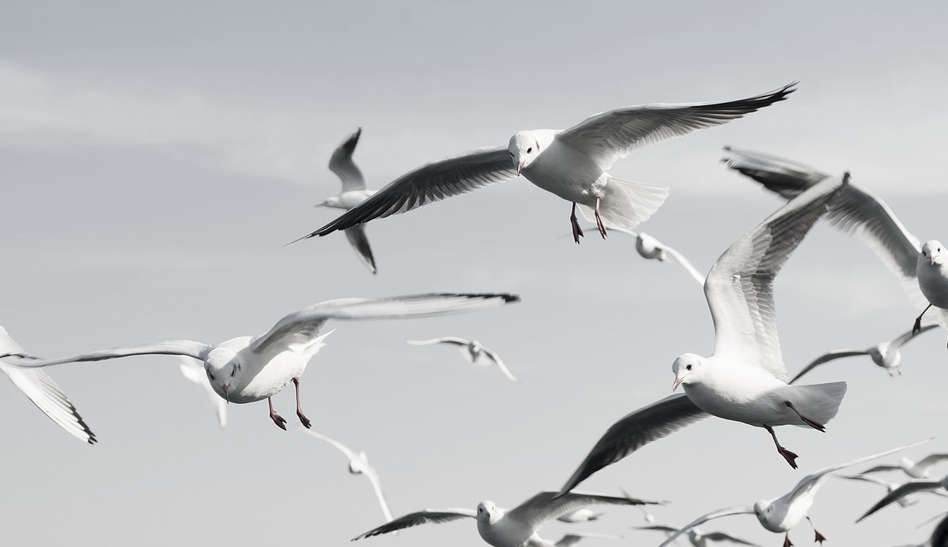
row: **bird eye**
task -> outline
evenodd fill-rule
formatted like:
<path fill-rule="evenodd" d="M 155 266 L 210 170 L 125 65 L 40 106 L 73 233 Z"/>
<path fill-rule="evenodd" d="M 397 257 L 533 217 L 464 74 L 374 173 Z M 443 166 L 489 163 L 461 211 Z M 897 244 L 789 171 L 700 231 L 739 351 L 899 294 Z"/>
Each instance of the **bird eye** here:
<path fill-rule="evenodd" d="M 213 381 L 215 380 L 215 376 L 211 373 L 208 373 L 208 376 L 211 381 Z"/>
<path fill-rule="evenodd" d="M 530 153 L 532 153 L 532 147 L 528 147 L 527 151 L 528 155 Z"/>
<path fill-rule="evenodd" d="M 235 366 L 232 370 L 232 371 L 230 375 L 232 377 L 234 377 L 237 371 L 237 367 Z"/>
<path fill-rule="evenodd" d="M 690 364 L 686 365 L 686 370 L 692 370 L 692 366 L 693 365 Z"/>

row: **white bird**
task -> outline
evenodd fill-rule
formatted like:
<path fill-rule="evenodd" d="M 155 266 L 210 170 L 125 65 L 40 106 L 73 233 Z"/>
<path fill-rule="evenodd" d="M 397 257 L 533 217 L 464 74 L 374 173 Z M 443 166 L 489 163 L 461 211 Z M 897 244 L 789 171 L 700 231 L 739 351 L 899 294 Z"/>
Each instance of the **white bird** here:
<path fill-rule="evenodd" d="M 948 329 L 948 273 L 943 245 L 936 240 L 931 240 L 922 245 L 917 237 L 911 234 L 883 200 L 868 190 L 850 183 L 830 206 L 827 217 L 830 223 L 861 238 L 902 281 L 903 288 L 915 305 L 923 309 L 915 321 L 912 332 L 920 330 L 922 316 L 933 306 L 938 308 L 940 324 Z M 729 155 L 723 159 L 728 167 L 736 170 L 760 183 L 769 190 L 789 199 L 830 175 L 793 161 L 766 154 L 725 147 Z"/>
<path fill-rule="evenodd" d="M 679 252 L 673 248 L 659 241 L 655 238 L 645 233 L 639 232 L 636 236 L 636 250 L 643 258 L 656 260 L 663 262 L 667 260 L 669 256 L 673 257 L 700 285 L 704 285 L 705 277 L 694 266 L 690 261 Z"/>
<path fill-rule="evenodd" d="M 413 345 L 423 345 L 446 344 L 458 346 L 461 354 L 468 363 L 479 366 L 496 366 L 507 378 L 513 382 L 519 382 L 519 380 L 511 373 L 497 353 L 479 343 L 477 340 L 469 340 L 462 338 L 449 336 L 434 339 L 422 340 L 407 340 L 407 343 Z"/>
<path fill-rule="evenodd" d="M 326 442 L 333 446 L 345 455 L 348 459 L 348 469 L 351 474 L 360 474 L 366 477 L 371 484 L 379 503 L 384 516 L 387 522 L 391 522 L 393 517 L 386 499 L 382 490 L 378 473 L 368 462 L 367 457 L 364 451 L 356 452 L 340 442 L 308 429 L 301 428 L 302 431 Z"/>
<path fill-rule="evenodd" d="M 68 433 L 89 444 L 94 444 L 97 440 L 94 434 L 62 390 L 50 376 L 40 369 L 28 368 L 5 362 L 4 358 L 30 359 L 24 348 L 11 338 L 4 328 L 0 326 L 0 369 L 23 394 L 48 417 Z"/>
<path fill-rule="evenodd" d="M 841 478 L 872 483 L 880 485 L 886 488 L 887 494 L 892 492 L 905 483 L 892 483 L 874 475 L 864 474 L 859 474 L 857 475 L 837 475 Z M 904 508 L 916 503 L 918 501 L 908 496 L 906 496 L 896 500 L 899 505 Z M 948 492 L 935 492 L 948 497 Z"/>
<path fill-rule="evenodd" d="M 181 359 L 179 362 L 180 369 L 185 378 L 202 387 L 206 392 L 213 407 L 220 427 L 225 429 L 227 422 L 227 402 L 218 395 L 211 384 L 205 371 L 201 364 L 191 359 Z"/>
<path fill-rule="evenodd" d="M 912 443 L 838 464 L 823 468 L 801 479 L 793 489 L 782 496 L 769 500 L 759 500 L 752 506 L 740 506 L 716 510 L 702 516 L 677 531 L 663 542 L 660 547 L 668 545 L 680 535 L 713 519 L 740 514 L 754 514 L 763 527 L 772 532 L 785 534 L 783 547 L 790 547 L 789 531 L 805 518 L 809 521 L 808 512 L 814 502 L 817 492 L 832 472 L 867 461 L 885 456 L 928 441 L 930 438 Z M 815 540 L 822 543 L 826 538 L 814 528 Z"/>
<path fill-rule="evenodd" d="M 266 334 L 233 338 L 216 345 L 186 340 L 173 340 L 141 345 L 125 346 L 91 352 L 60 359 L 18 359 L 15 364 L 26 367 L 43 367 L 75 362 L 93 361 L 148 354 L 183 355 L 202 361 L 208 378 L 217 394 L 229 402 L 246 403 L 267 399 L 271 418 L 277 426 L 285 430 L 287 421 L 275 412 L 270 398 L 292 381 L 296 389 L 297 415 L 304 426 L 310 427 L 310 422 L 302 412 L 299 396 L 299 380 L 309 361 L 324 344 L 323 340 L 330 333 L 318 334 L 328 319 L 388 319 L 435 316 L 475 310 L 520 301 L 518 296 L 506 294 L 461 294 L 429 294 L 375 299 L 365 298 L 344 298 L 317 303 L 283 317 Z"/>
<path fill-rule="evenodd" d="M 347 210 L 351 209 L 359 204 L 376 192 L 372 190 L 368 190 L 362 172 L 354 162 L 352 156 L 361 133 L 361 127 L 350 135 L 334 150 L 329 163 L 329 169 L 341 179 L 342 189 L 339 194 L 327 198 L 316 206 L 339 208 Z M 347 239 L 362 261 L 374 275 L 378 271 L 365 231 L 365 226 L 357 225 L 344 230 Z"/>
<path fill-rule="evenodd" d="M 893 376 L 893 371 L 898 371 L 901 376 L 901 347 L 919 334 L 938 327 L 938 324 L 926 324 L 916 331 L 910 330 L 890 341 L 885 341 L 863 350 L 838 349 L 828 352 L 814 360 L 806 366 L 789 381 L 791 385 L 808 372 L 817 366 L 832 360 L 853 356 L 869 355 L 873 363 L 887 371 L 890 377 Z"/>
<path fill-rule="evenodd" d="M 479 503 L 476 511 L 463 508 L 439 509 L 428 509 L 408 514 L 353 538 L 355 540 L 383 534 L 426 523 L 441 523 L 466 518 L 476 518 L 478 531 L 483 540 L 494 547 L 550 547 L 554 545 L 537 534 L 544 523 L 580 508 L 593 504 L 636 505 L 654 503 L 641 500 L 592 494 L 571 493 L 556 498 L 556 492 L 540 492 L 513 509 L 507 510 L 497 507 L 494 502 L 486 500 Z"/>
<path fill-rule="evenodd" d="M 939 481 L 925 480 L 915 480 L 907 482 L 890 492 L 861 516 L 856 521 L 857 523 L 891 503 L 896 502 L 913 493 L 927 491 L 935 491 L 948 489 L 948 474 Z"/>
<path fill-rule="evenodd" d="M 771 434 L 778 451 L 794 469 L 797 455 L 780 445 L 773 430 L 777 425 L 793 425 L 823 430 L 825 423 L 835 416 L 846 389 L 845 382 L 801 386 L 789 386 L 777 335 L 773 289 L 775 276 L 840 187 L 846 183 L 845 178 L 826 180 L 789 202 L 741 237 L 724 252 L 712 267 L 703 286 L 715 328 L 714 355 L 706 358 L 688 352 L 675 360 L 671 368 L 676 375 L 672 390 L 682 385 L 686 394 L 668 397 L 631 413 L 612 425 L 600 439 L 559 492 L 566 493 L 596 471 L 623 458 L 645 444 L 665 436 L 710 414 L 764 428 Z"/>
<path fill-rule="evenodd" d="M 574 239 L 577 243 L 583 234 L 576 217 L 577 205 L 587 220 L 595 221 L 601 235 L 605 237 L 606 227 L 628 231 L 650 216 L 667 198 L 667 189 L 618 179 L 607 172 L 615 162 L 639 147 L 728 122 L 784 99 L 794 91 L 795 82 L 775 91 L 746 99 L 721 103 L 657 104 L 628 107 L 597 114 L 566 130 L 543 129 L 517 132 L 510 138 L 507 148 L 481 149 L 427 164 L 396 179 L 358 206 L 317 230 L 296 240 L 326 235 L 334 231 L 406 211 L 521 174 L 535 185 L 572 203 L 570 219 Z"/>
<path fill-rule="evenodd" d="M 878 465 L 863 471 L 862 474 L 882 471 L 899 470 L 903 471 L 907 476 L 913 479 L 928 479 L 930 476 L 930 468 L 936 464 L 948 459 L 948 453 L 933 453 L 917 461 L 905 457 L 901 457 L 897 465 Z"/>
<path fill-rule="evenodd" d="M 727 541 L 733 543 L 744 545 L 758 545 L 720 531 L 710 532 L 704 532 L 695 527 L 688 530 L 687 534 L 690 543 L 695 547 L 710 547 L 710 542 L 722 542 Z M 666 537 L 678 531 L 678 528 L 662 525 L 639 526 L 637 529 L 659 531 L 666 533 Z"/>
<path fill-rule="evenodd" d="M 561 516 L 557 517 L 558 521 L 569 523 L 576 523 L 592 521 L 600 518 L 605 513 L 601 512 L 598 512 L 588 508 L 581 508 Z"/>

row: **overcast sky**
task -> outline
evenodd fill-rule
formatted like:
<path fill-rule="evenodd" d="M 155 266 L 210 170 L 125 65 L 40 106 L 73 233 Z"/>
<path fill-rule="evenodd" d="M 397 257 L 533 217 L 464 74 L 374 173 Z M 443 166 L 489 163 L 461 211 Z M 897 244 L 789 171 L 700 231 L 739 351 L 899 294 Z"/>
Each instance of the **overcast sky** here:
<path fill-rule="evenodd" d="M 364 2 L 329 8 L 314 2 L 204 2 L 179 3 L 100 2 L 11 3 L 0 20 L 0 250 L 0 324 L 30 351 L 50 358 L 125 344 L 182 338 L 211 343 L 264 332 L 283 315 L 324 299 L 440 291 L 504 291 L 523 297 L 516 305 L 457 317 L 381 322 L 340 322 L 301 380 L 303 404 L 315 430 L 369 453 L 396 516 L 427 507 L 475 507 L 483 498 L 511 508 L 538 491 L 559 488 L 608 426 L 623 415 L 671 393 L 671 363 L 681 352 L 711 353 L 714 332 L 702 291 L 677 264 L 642 261 L 628 236 L 612 233 L 605 242 L 591 231 L 578 247 L 569 238 L 569 204 L 519 179 L 367 225 L 380 272 L 374 276 L 358 261 L 342 234 L 284 245 L 334 218 L 335 212 L 311 206 L 340 188 L 326 165 L 334 147 L 359 126 L 364 130 L 354 156 L 373 189 L 424 163 L 482 146 L 504 146 L 517 129 L 566 128 L 599 111 L 652 102 L 716 102 L 748 97 L 800 81 L 789 99 L 726 125 L 641 149 L 611 169 L 619 177 L 671 187 L 669 200 L 640 228 L 684 252 L 704 272 L 733 241 L 783 203 L 720 163 L 724 144 L 778 154 L 832 173 L 850 169 L 855 182 L 883 196 L 919 239 L 945 238 L 944 148 L 948 111 L 938 106 L 948 91 L 948 7 L 941 3 L 825 2 L 710 2 L 480 3 Z M 155 356 L 50 369 L 101 441 L 90 448 L 57 428 L 11 385 L 0 381 L 3 493 L 0 518 L 5 543 L 21 545 L 341 545 L 384 521 L 366 480 L 348 475 L 342 454 L 293 428 L 283 433 L 269 420 L 265 403 L 229 406 L 229 426 L 221 431 L 204 394 L 181 376 L 174 357 Z M 783 495 L 807 472 L 936 434 L 938 439 L 905 455 L 948 450 L 944 437 L 948 367 L 944 330 L 915 339 L 904 351 L 904 375 L 891 378 L 864 357 L 827 364 L 807 377 L 812 383 L 847 379 L 850 391 L 826 432 L 778 427 L 780 442 L 800 455 L 796 472 L 786 465 L 764 430 L 712 417 L 654 443 L 587 479 L 580 490 L 670 501 L 652 512 L 660 522 L 679 526 L 710 510 Z M 791 374 L 828 349 L 870 346 L 908 330 L 917 312 L 896 279 L 861 241 L 819 224 L 777 279 L 776 296 L 783 354 Z M 948 507 L 932 496 L 905 510 L 892 506 L 855 526 L 854 520 L 885 492 L 879 487 L 830 479 L 809 514 L 830 545 L 896 545 L 922 541 L 933 528 L 916 525 Z M 575 530 L 625 534 L 624 540 L 586 539 L 584 545 L 658 545 L 662 535 L 628 529 L 645 522 L 635 508 L 609 507 L 603 520 L 586 526 L 551 523 L 542 532 L 550 541 Z M 378 546 L 483 545 L 473 521 L 424 526 L 362 542 Z M 452 348 L 408 346 L 405 338 L 475 337 L 500 353 L 521 384 L 512 384 L 494 370 L 469 367 Z M 767 546 L 782 542 L 748 515 L 706 524 Z M 813 533 L 804 522 L 790 533 L 795 545 L 809 545 Z M 292 417 L 292 389 L 273 399 L 286 418 Z"/>

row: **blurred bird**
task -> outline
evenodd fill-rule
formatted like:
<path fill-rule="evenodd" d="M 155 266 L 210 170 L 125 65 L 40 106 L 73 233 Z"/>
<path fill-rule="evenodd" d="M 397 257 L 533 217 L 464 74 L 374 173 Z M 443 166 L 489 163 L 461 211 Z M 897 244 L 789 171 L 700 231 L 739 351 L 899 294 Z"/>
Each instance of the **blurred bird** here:
<path fill-rule="evenodd" d="M 655 238 L 645 233 L 639 232 L 636 236 L 636 251 L 644 258 L 657 260 L 663 262 L 667 260 L 669 256 L 673 257 L 700 285 L 704 285 L 705 277 L 694 266 L 691 262 L 675 249 L 662 243 Z"/>
<path fill-rule="evenodd" d="M 478 531 L 483 540 L 494 547 L 550 547 L 551 543 L 539 537 L 538 531 L 545 522 L 584 507 L 595 504 L 634 505 L 653 503 L 647 501 L 591 494 L 572 493 L 557 497 L 555 492 L 540 492 L 513 509 L 507 510 L 499 508 L 492 501 L 486 500 L 479 503 L 476 510 L 457 508 L 439 510 L 429 509 L 408 514 L 353 538 L 355 540 L 383 534 L 426 523 L 441 523 L 466 518 L 476 518 Z"/>
<path fill-rule="evenodd" d="M 13 363 L 21 367 L 43 367 L 76 362 L 97 361 L 139 355 L 158 354 L 187 356 L 203 362 L 206 374 L 216 393 L 228 402 L 247 403 L 268 399 L 270 419 L 283 430 L 287 421 L 275 412 L 270 398 L 292 381 L 296 390 L 297 415 L 304 426 L 310 428 L 310 421 L 302 412 L 299 394 L 299 380 L 309 361 L 324 344 L 323 340 L 330 333 L 318 334 L 328 319 L 388 319 L 437 316 L 481 309 L 519 301 L 519 297 L 507 294 L 433 294 L 375 299 L 361 298 L 345 298 L 320 302 L 283 317 L 264 335 L 237 337 L 215 345 L 187 340 L 173 340 L 141 345 L 125 346 L 91 352 L 60 359 L 39 359 L 24 356 Z"/>
<path fill-rule="evenodd" d="M 308 429 L 299 428 L 305 433 L 322 440 L 333 446 L 345 455 L 348 459 L 348 469 L 351 474 L 360 474 L 364 476 L 368 479 L 372 486 L 384 516 L 387 522 L 391 522 L 393 517 L 386 499 L 382 490 L 378 473 L 367 461 L 367 457 L 364 451 L 357 453 L 340 442 Z"/>
<path fill-rule="evenodd" d="M 805 518 L 812 524 L 807 514 L 814 501 L 819 488 L 824 484 L 830 473 L 848 467 L 897 452 L 930 440 L 926 439 L 824 468 L 805 477 L 789 492 L 778 498 L 758 501 L 752 506 L 740 506 L 717 510 L 702 516 L 677 531 L 663 542 L 659 547 L 664 547 L 689 530 L 711 520 L 726 516 L 742 514 L 754 514 L 765 529 L 775 533 L 784 533 L 783 547 L 790 547 L 789 531 Z M 827 539 L 814 528 L 815 541 L 821 543 Z"/>
<path fill-rule="evenodd" d="M 923 480 L 915 480 L 907 482 L 890 492 L 855 521 L 858 523 L 870 515 L 890 504 L 896 502 L 913 493 L 940 489 L 944 495 L 944 489 L 948 489 L 948 474 L 939 481 Z"/>
<path fill-rule="evenodd" d="M 948 459 L 948 453 L 933 453 L 917 461 L 904 457 L 900 458 L 899 463 L 895 465 L 878 465 L 863 471 L 862 474 L 877 472 L 881 471 L 900 470 L 913 479 L 926 479 L 930 476 L 929 472 L 930 468 L 936 464 Z"/>
<path fill-rule="evenodd" d="M 573 532 L 564 535 L 562 538 L 553 544 L 554 547 L 570 547 L 584 538 L 596 538 L 617 539 L 621 539 L 624 537 L 620 535 L 586 532 Z"/>
<path fill-rule="evenodd" d="M 606 228 L 629 231 L 646 219 L 661 205 L 667 196 L 667 188 L 626 181 L 612 176 L 607 172 L 615 162 L 639 147 L 728 122 L 787 98 L 795 89 L 795 82 L 775 91 L 745 99 L 721 103 L 657 104 L 628 107 L 597 114 L 566 130 L 544 129 L 518 132 L 511 137 L 507 148 L 481 149 L 428 164 L 406 174 L 379 190 L 376 194 L 330 223 L 299 239 L 321 236 L 379 218 L 411 210 L 423 205 L 521 175 L 535 185 L 572 203 L 570 219 L 574 240 L 577 244 L 583 234 L 576 217 L 577 205 L 587 221 L 594 221 L 602 237 L 606 237 Z"/>
<path fill-rule="evenodd" d="M 352 156 L 362 130 L 359 128 L 350 135 L 334 150 L 329 163 L 329 169 L 341 179 L 342 189 L 339 194 L 327 198 L 316 206 L 339 208 L 347 210 L 351 209 L 375 193 L 375 190 L 367 190 L 365 181 L 361 171 L 353 161 Z M 347 239 L 361 260 L 370 270 L 373 274 L 377 273 L 377 267 L 363 225 L 357 225 L 344 230 Z"/>
<path fill-rule="evenodd" d="M 944 247 L 936 240 L 931 240 L 922 245 L 917 237 L 911 234 L 883 200 L 866 189 L 850 183 L 830 206 L 827 216 L 830 223 L 861 238 L 903 282 L 903 286 L 913 303 L 923 309 L 914 322 L 913 332 L 920 331 L 922 316 L 933 306 L 939 309 L 939 324 L 948 329 L 948 268 Z M 830 175 L 793 161 L 762 153 L 736 149 L 725 146 L 725 150 L 728 154 L 723 160 L 729 168 L 736 170 L 760 183 L 767 189 L 789 199 Z"/>
<path fill-rule="evenodd" d="M 710 542 L 723 542 L 725 541 L 738 544 L 755 546 L 755 544 L 720 531 L 705 533 L 695 527 L 688 530 L 688 538 L 693 547 L 710 547 Z M 678 528 L 662 525 L 639 526 L 637 529 L 644 530 L 652 530 L 664 532 L 667 535 L 673 534 L 678 531 Z"/>
<path fill-rule="evenodd" d="M 194 360 L 186 359 L 179 360 L 180 369 L 185 378 L 198 385 L 204 388 L 210 399 L 211 404 L 213 407 L 220 427 L 225 429 L 227 421 L 227 414 L 226 401 L 217 394 L 210 382 L 204 368 Z"/>
<path fill-rule="evenodd" d="M 510 380 L 515 383 L 519 381 L 509 370 L 496 352 L 482 345 L 476 340 L 468 340 L 463 338 L 447 336 L 439 338 L 424 340 L 407 340 L 407 343 L 413 345 L 423 345 L 446 344 L 458 346 L 461 354 L 468 363 L 478 366 L 489 366 L 494 365 Z"/>
<path fill-rule="evenodd" d="M 901 375 L 901 347 L 919 334 L 938 327 L 938 324 L 928 324 L 923 326 L 917 331 L 907 331 L 891 341 L 882 342 L 864 350 L 833 350 L 819 357 L 810 363 L 792 378 L 788 383 L 792 384 L 812 369 L 819 365 L 836 359 L 853 356 L 868 355 L 876 365 L 886 370 L 891 378 L 895 370 Z"/>

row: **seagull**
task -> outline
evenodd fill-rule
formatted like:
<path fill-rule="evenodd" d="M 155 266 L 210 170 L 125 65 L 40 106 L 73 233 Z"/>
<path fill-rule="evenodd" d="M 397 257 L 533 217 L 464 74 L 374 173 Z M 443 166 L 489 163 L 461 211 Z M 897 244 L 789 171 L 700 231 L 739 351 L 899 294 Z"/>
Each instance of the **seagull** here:
<path fill-rule="evenodd" d="M 271 398 L 292 381 L 296 389 L 297 415 L 304 426 L 310 428 L 311 422 L 302 412 L 299 396 L 299 380 L 309 361 L 324 344 L 323 340 L 333 331 L 320 335 L 320 329 L 328 319 L 387 319 L 436 316 L 497 306 L 519 301 L 519 296 L 507 294 L 433 293 L 427 294 L 386 298 L 344 298 L 320 302 L 283 317 L 268 332 L 258 336 L 240 336 L 215 345 L 187 340 L 173 340 L 141 345 L 124 346 L 57 359 L 21 358 L 14 363 L 22 367 L 43 367 L 75 362 L 96 361 L 137 355 L 158 354 L 187 356 L 202 362 L 208 378 L 216 393 L 228 402 L 244 404 L 267 399 L 271 419 L 280 428 L 286 430 L 286 420 L 274 411 Z"/>
<path fill-rule="evenodd" d="M 45 371 L 16 365 L 3 360 L 4 358 L 33 359 L 8 333 L 5 328 L 0 327 L 0 369 L 21 392 L 29 398 L 31 402 L 66 432 L 91 445 L 97 442 L 95 435 L 79 414 L 64 392 Z"/>
<path fill-rule="evenodd" d="M 659 547 L 664 547 L 672 542 L 680 535 L 713 519 L 740 514 L 754 514 L 763 527 L 772 532 L 785 534 L 783 547 L 790 547 L 789 531 L 805 518 L 812 524 L 807 514 L 819 489 L 832 472 L 867 461 L 885 456 L 928 441 L 929 438 L 843 463 L 828 466 L 802 478 L 792 490 L 780 497 L 774 499 L 757 501 L 753 506 L 741 506 L 715 510 L 696 519 L 667 538 Z M 815 541 L 821 543 L 827 539 L 814 528 Z"/>
<path fill-rule="evenodd" d="M 841 478 L 878 484 L 886 488 L 887 494 L 890 493 L 902 485 L 901 484 L 895 483 L 891 483 L 879 477 L 873 475 L 861 474 L 856 475 L 837 475 Z M 900 506 L 904 508 L 915 504 L 917 501 L 907 496 L 897 500 Z M 948 492 L 940 495 L 948 496 Z"/>
<path fill-rule="evenodd" d="M 738 544 L 756 546 L 755 544 L 720 531 L 704 533 L 695 527 L 688 530 L 688 538 L 693 547 L 709 547 L 710 542 L 722 542 L 727 541 Z M 678 528 L 662 525 L 639 526 L 636 529 L 661 531 L 667 534 L 673 534 L 678 531 Z"/>
<path fill-rule="evenodd" d="M 382 491 L 378 473 L 368 462 L 367 457 L 364 451 L 357 453 L 345 445 L 340 442 L 308 429 L 299 428 L 304 432 L 309 434 L 330 444 L 343 453 L 348 459 L 348 469 L 351 474 L 360 474 L 366 477 L 371 484 L 375 493 L 384 516 L 387 522 L 391 522 L 393 517 L 386 499 Z"/>
<path fill-rule="evenodd" d="M 912 301 L 924 308 L 915 321 L 912 331 L 917 333 L 921 328 L 921 317 L 933 306 L 939 309 L 939 324 L 948 328 L 948 277 L 944 247 L 936 239 L 921 244 L 918 238 L 911 234 L 883 200 L 868 190 L 850 183 L 830 207 L 826 215 L 831 223 L 860 237 L 903 282 L 903 286 Z M 760 183 L 767 189 L 789 199 L 830 175 L 793 161 L 763 153 L 741 150 L 725 146 L 725 150 L 729 155 L 723 159 L 729 168 L 736 170 Z"/>
<path fill-rule="evenodd" d="M 817 366 L 826 362 L 841 358 L 853 356 L 868 355 L 876 365 L 886 370 L 891 378 L 894 371 L 898 371 L 901 376 L 901 347 L 919 334 L 938 327 L 938 324 L 926 324 L 917 331 L 907 331 L 891 341 L 885 341 L 864 350 L 849 350 L 843 349 L 833 350 L 819 357 L 810 363 L 790 380 L 790 384 L 795 383 L 798 379 Z"/>
<path fill-rule="evenodd" d="M 434 339 L 422 340 L 407 340 L 407 344 L 416 345 L 450 344 L 460 346 L 460 352 L 469 363 L 479 366 L 487 366 L 494 365 L 511 381 L 517 383 L 519 381 L 509 370 L 496 352 L 482 345 L 476 340 L 469 340 L 462 338 L 449 336 Z"/>
<path fill-rule="evenodd" d="M 903 484 L 889 493 L 856 520 L 857 523 L 886 506 L 892 503 L 900 500 L 906 496 L 917 492 L 928 491 L 938 491 L 938 489 L 948 489 L 948 474 L 939 481 L 925 480 L 915 480 L 907 482 Z"/>
<path fill-rule="evenodd" d="M 362 129 L 358 128 L 355 132 L 351 134 L 334 150 L 329 163 L 329 169 L 341 179 L 342 185 L 342 191 L 337 195 L 329 197 L 315 206 L 339 208 L 349 210 L 362 202 L 376 192 L 372 190 L 367 190 L 365 181 L 361 171 L 351 158 L 361 133 Z M 377 267 L 363 225 L 357 225 L 344 230 L 348 240 L 362 261 L 370 270 L 373 274 L 377 273 Z"/>
<path fill-rule="evenodd" d="M 204 388 L 210 399 L 211 405 L 213 406 L 220 428 L 225 428 L 227 421 L 227 412 L 226 401 L 217 395 L 204 369 L 200 364 L 193 360 L 187 359 L 181 359 L 179 362 L 180 369 L 185 378 L 198 385 Z"/>
<path fill-rule="evenodd" d="M 897 470 L 901 470 L 909 477 L 913 479 L 928 479 L 930 476 L 929 469 L 934 465 L 948 459 L 948 453 L 933 453 L 918 461 L 917 462 L 908 458 L 902 457 L 897 465 L 878 465 L 863 471 L 862 474 L 882 471 Z"/>
<path fill-rule="evenodd" d="M 792 200 L 741 237 L 724 252 L 710 270 L 704 288 L 715 328 L 715 346 L 713 356 L 705 358 L 692 353 L 681 354 L 673 363 L 672 369 L 676 376 L 672 389 L 683 386 L 684 394 L 675 394 L 628 414 L 610 427 L 559 491 L 568 492 L 596 471 L 621 459 L 644 445 L 667 435 L 710 414 L 764 428 L 771 434 L 779 454 L 795 469 L 797 455 L 780 445 L 773 430 L 777 425 L 793 425 L 823 430 L 825 423 L 835 416 L 846 389 L 845 382 L 799 386 L 789 386 L 779 346 L 774 310 L 773 283 L 777 273 L 846 179 L 828 179 Z"/>
<path fill-rule="evenodd" d="M 591 494 L 572 493 L 557 497 L 555 492 L 540 492 L 513 509 L 507 510 L 497 507 L 494 502 L 486 500 L 479 503 L 476 511 L 463 508 L 439 509 L 428 509 L 408 514 L 353 538 L 353 541 L 383 534 L 426 523 L 441 523 L 466 518 L 476 518 L 478 531 L 483 540 L 494 547 L 550 547 L 554 545 L 538 536 L 538 531 L 545 522 L 583 507 L 594 504 L 635 505 L 655 503 L 641 500 Z"/>
<path fill-rule="evenodd" d="M 393 214 L 406 212 L 423 205 L 521 175 L 535 185 L 572 203 L 570 219 L 574 241 L 578 244 L 583 233 L 576 216 L 577 206 L 588 221 L 594 220 L 602 237 L 606 237 L 606 227 L 629 231 L 646 219 L 665 201 L 668 189 L 615 178 L 607 172 L 615 162 L 641 146 L 685 135 L 699 129 L 723 124 L 787 98 L 795 89 L 795 82 L 774 91 L 745 99 L 720 103 L 656 104 L 635 106 L 599 113 L 566 130 L 541 129 L 516 132 L 510 139 L 507 148 L 483 148 L 423 165 L 393 181 L 361 204 L 317 230 L 296 240 L 321 236 Z"/>
<path fill-rule="evenodd" d="M 644 258 L 657 260 L 663 262 L 667 260 L 669 256 L 673 257 L 700 285 L 704 285 L 705 277 L 694 266 L 691 262 L 675 249 L 662 243 L 655 238 L 645 233 L 639 232 L 636 236 L 636 251 Z"/>
<path fill-rule="evenodd" d="M 593 521 L 598 519 L 605 513 L 594 511 L 588 508 L 581 508 L 556 518 L 559 521 L 569 523 L 575 523 Z"/>

